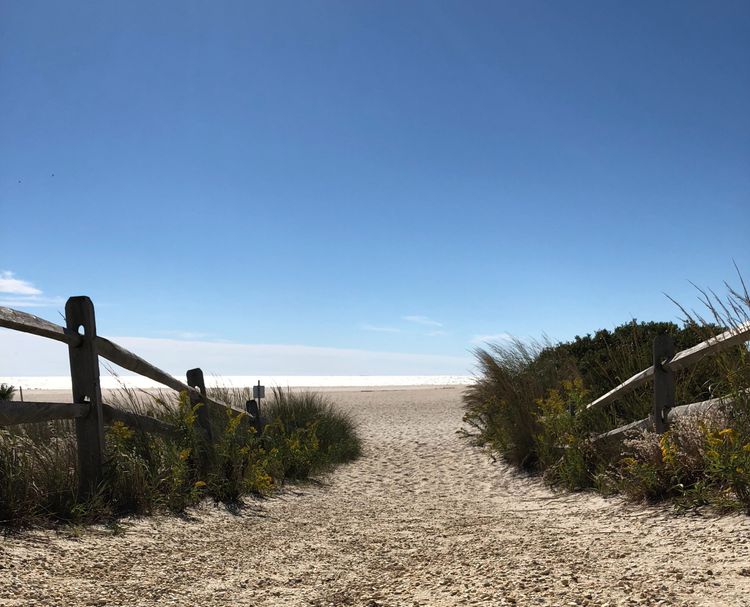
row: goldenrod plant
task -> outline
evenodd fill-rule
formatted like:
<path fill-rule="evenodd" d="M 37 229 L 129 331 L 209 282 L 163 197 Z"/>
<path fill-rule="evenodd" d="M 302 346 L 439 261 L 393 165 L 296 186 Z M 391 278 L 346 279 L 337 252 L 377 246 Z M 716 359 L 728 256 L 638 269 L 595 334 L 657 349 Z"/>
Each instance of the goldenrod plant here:
<path fill-rule="evenodd" d="M 108 426 L 106 434 L 106 461 L 104 479 L 93 496 L 82 501 L 77 494 L 75 427 L 69 420 L 0 428 L 0 525 L 6 528 L 53 523 L 87 523 L 113 520 L 124 514 L 147 514 L 164 511 L 179 513 L 205 499 L 235 507 L 248 495 L 262 496 L 277 489 L 287 480 L 303 480 L 360 455 L 360 442 L 350 418 L 338 410 L 322 395 L 309 392 L 275 391 L 267 406 L 266 415 L 269 422 L 260 434 L 242 411 L 230 410 L 213 417 L 213 442 L 206 442 L 197 425 L 198 405 L 192 404 L 186 392 L 175 397 L 122 388 L 107 399 L 117 407 L 158 418 L 173 424 L 177 430 L 173 437 L 148 433 L 120 422 Z M 245 391 L 219 388 L 218 392 L 237 407 L 244 405 Z"/>

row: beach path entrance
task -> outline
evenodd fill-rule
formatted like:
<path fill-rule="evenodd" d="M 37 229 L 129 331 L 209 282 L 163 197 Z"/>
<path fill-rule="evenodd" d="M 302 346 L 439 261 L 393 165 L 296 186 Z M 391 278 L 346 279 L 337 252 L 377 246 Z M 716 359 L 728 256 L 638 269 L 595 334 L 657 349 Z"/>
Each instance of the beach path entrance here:
<path fill-rule="evenodd" d="M 118 528 L 86 529 L 81 533 L 40 531 L 0 540 L 0 605 L 242 605 L 267 606 L 618 605 L 750 605 L 750 526 L 747 517 L 677 516 L 661 509 L 634 506 L 593 494 L 553 493 L 537 480 L 519 477 L 456 435 L 461 423 L 461 387 L 373 390 L 350 389 L 330 392 L 334 399 L 356 417 L 365 442 L 365 456 L 316 483 L 293 486 L 269 500 L 253 500 L 237 515 L 207 504 L 184 519 L 164 516 L 123 521 Z"/>

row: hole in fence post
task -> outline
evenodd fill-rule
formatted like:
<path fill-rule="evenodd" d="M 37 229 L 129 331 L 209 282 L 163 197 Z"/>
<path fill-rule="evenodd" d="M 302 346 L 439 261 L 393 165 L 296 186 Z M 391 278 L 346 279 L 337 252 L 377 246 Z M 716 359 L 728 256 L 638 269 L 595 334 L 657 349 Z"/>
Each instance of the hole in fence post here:
<path fill-rule="evenodd" d="M 667 367 L 663 366 L 663 362 L 671 359 L 675 354 L 675 347 L 673 338 L 668 335 L 659 335 L 654 339 L 653 346 L 654 384 L 652 418 L 655 432 L 662 433 L 668 429 L 668 411 L 675 406 L 675 389 L 674 372 Z"/>

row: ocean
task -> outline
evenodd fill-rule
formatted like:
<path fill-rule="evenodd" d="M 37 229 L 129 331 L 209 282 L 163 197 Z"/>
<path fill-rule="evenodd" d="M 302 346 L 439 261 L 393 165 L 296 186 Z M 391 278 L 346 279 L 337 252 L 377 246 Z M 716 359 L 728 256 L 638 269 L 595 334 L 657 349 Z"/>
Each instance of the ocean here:
<path fill-rule="evenodd" d="M 363 375 L 350 376 L 342 375 L 320 376 L 274 376 L 270 375 L 246 376 L 216 376 L 210 375 L 205 378 L 207 386 L 218 386 L 241 387 L 255 385 L 259 382 L 266 387 L 356 387 L 401 386 L 466 385 L 473 383 L 475 377 L 468 375 Z M 62 390 L 71 388 L 70 376 L 26 376 L 24 377 L 0 377 L 0 382 L 29 390 L 40 389 Z M 159 383 L 141 376 L 120 376 L 116 377 L 102 374 L 101 379 L 101 389 L 116 389 L 125 386 L 135 388 L 154 388 L 163 387 Z M 174 375 L 184 383 L 185 376 Z"/>

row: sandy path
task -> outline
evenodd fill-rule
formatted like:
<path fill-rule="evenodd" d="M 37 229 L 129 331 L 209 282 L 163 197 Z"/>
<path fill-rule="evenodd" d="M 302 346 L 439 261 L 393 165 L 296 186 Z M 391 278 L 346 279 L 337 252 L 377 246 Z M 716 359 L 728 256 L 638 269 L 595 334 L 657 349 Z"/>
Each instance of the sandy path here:
<path fill-rule="evenodd" d="M 678 517 L 653 509 L 638 508 L 591 495 L 554 495 L 534 480 L 519 479 L 456 437 L 460 421 L 460 388 L 434 389 L 331 393 L 340 404 L 354 412 L 366 441 L 366 456 L 359 461 L 342 468 L 319 485 L 296 487 L 277 498 L 252 503 L 240 516 L 207 505 L 185 520 L 163 517 L 126 522 L 120 535 L 105 529 L 86 530 L 80 537 L 43 531 L 0 540 L 0 605 L 366 605 L 750 605 L 750 519 L 741 516 L 721 518 Z"/>

